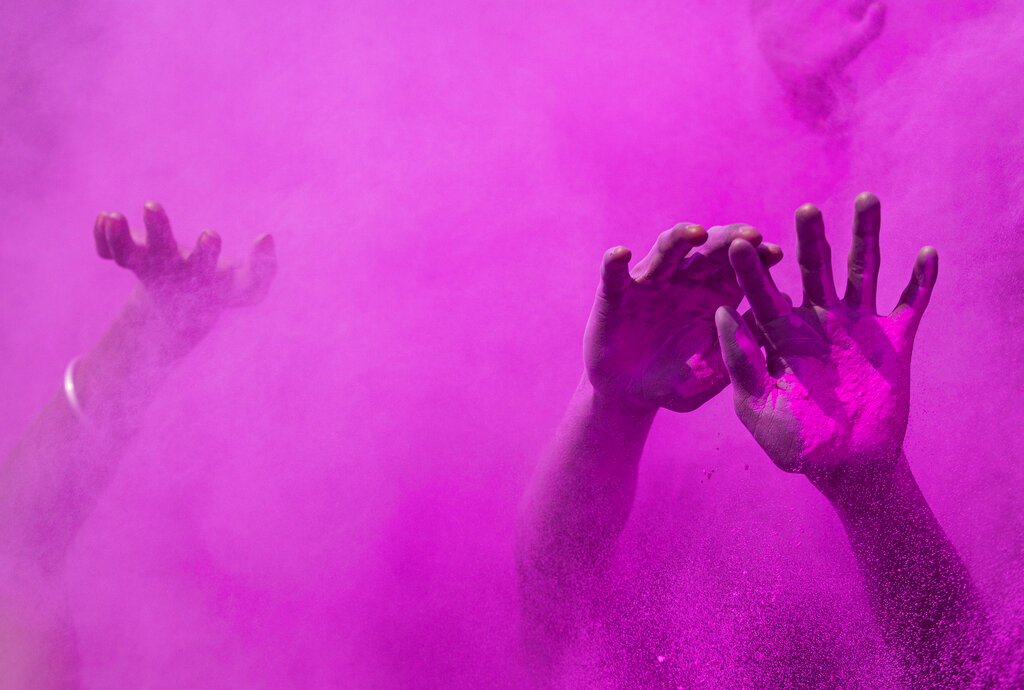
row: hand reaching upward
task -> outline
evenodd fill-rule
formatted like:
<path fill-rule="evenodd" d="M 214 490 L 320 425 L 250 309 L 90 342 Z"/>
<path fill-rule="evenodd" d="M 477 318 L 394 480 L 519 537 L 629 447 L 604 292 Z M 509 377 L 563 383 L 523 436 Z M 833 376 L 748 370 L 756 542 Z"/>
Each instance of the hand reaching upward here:
<path fill-rule="evenodd" d="M 862 0 L 848 0 L 838 3 L 819 0 L 751 0 L 751 14 L 759 48 L 792 102 L 796 115 L 810 124 L 820 124 L 828 120 L 840 106 L 839 91 L 845 84 L 843 71 L 881 34 L 885 20 L 885 7 L 882 3 Z"/>
<path fill-rule="evenodd" d="M 124 216 L 118 213 L 102 213 L 95 219 L 94 234 L 98 254 L 134 272 L 142 284 L 146 298 L 166 328 L 171 354 L 180 355 L 192 348 L 212 327 L 225 308 L 255 304 L 264 298 L 276 272 L 276 262 L 273 238 L 265 233 L 254 242 L 247 266 L 220 261 L 221 240 L 217 233 L 207 230 L 202 233 L 191 251 L 179 245 L 173 236 L 167 215 L 159 204 L 150 201 L 144 208 L 145 237 L 135 238 Z"/>
<path fill-rule="evenodd" d="M 255 303 L 265 296 L 276 270 L 273 240 L 267 234 L 256 241 L 247 266 L 219 264 L 220 240 L 215 233 L 204 231 L 193 250 L 182 249 L 173 237 L 165 212 L 157 203 L 145 204 L 145 237 L 134 238 L 123 215 L 103 212 L 95 221 L 94 236 L 99 255 L 132 270 L 141 281 L 123 309 L 96 344 L 68 365 L 62 385 L 3 461 L 0 476 L 0 559 L 6 566 L 0 574 L 0 688 L 77 688 L 78 662 L 70 616 L 63 600 L 66 552 L 112 478 L 130 440 L 140 430 L 146 408 L 181 359 L 207 333 L 225 308 Z M 196 425 L 209 423 L 203 415 L 195 416 Z"/>
<path fill-rule="evenodd" d="M 914 338 L 937 276 L 937 253 L 929 246 L 919 252 L 909 284 L 896 308 L 886 317 L 876 314 L 875 297 L 879 262 L 878 239 L 881 212 L 878 199 L 865 193 L 856 200 L 853 240 L 845 298 L 839 299 L 833 282 L 830 251 L 821 214 L 811 204 L 797 210 L 798 257 L 804 289 L 804 304 L 795 309 L 778 290 L 750 244 L 738 240 L 728 254 L 766 343 L 766 358 L 746 323 L 730 308 L 720 309 L 716 317 L 721 345 L 734 387 L 736 410 L 741 420 L 777 466 L 787 471 L 803 473 L 827 495 L 838 488 L 851 489 L 872 481 L 895 465 L 900 456 L 909 414 L 909 369 Z"/>
<path fill-rule="evenodd" d="M 923 497 L 902 448 L 909 412 L 909 373 L 913 341 L 937 279 L 937 252 L 929 246 L 919 251 L 910 281 L 894 311 L 879 317 L 875 304 L 879 257 L 880 206 L 873 194 L 862 194 L 856 200 L 853 238 L 845 296 L 840 300 L 833 284 L 830 253 L 820 212 L 810 204 L 797 210 L 798 257 L 804 290 L 804 304 L 796 309 L 777 289 L 750 244 L 737 240 L 730 249 L 730 259 L 756 319 L 767 358 L 745 322 L 728 306 L 719 310 L 716 318 L 724 359 L 734 386 L 735 405 L 739 418 L 779 468 L 805 474 L 837 511 L 864 579 L 868 600 L 884 637 L 913 687 L 981 687 L 990 641 L 983 605 L 968 571 Z"/>
<path fill-rule="evenodd" d="M 728 247 L 735 238 L 749 242 L 758 259 L 771 265 L 781 259 L 781 250 L 773 245 L 762 245 L 759 231 L 742 223 L 706 229 L 698 225 L 680 224 L 661 234 L 648 255 L 629 270 L 630 251 L 623 247 L 612 248 L 604 255 L 601 282 L 585 334 L 584 353 L 587 375 L 596 392 L 606 398 L 644 408 L 664 407 L 676 411 L 691 411 L 721 391 L 728 382 L 715 336 L 714 311 L 722 305 L 737 306 L 743 297 L 728 260 Z"/>

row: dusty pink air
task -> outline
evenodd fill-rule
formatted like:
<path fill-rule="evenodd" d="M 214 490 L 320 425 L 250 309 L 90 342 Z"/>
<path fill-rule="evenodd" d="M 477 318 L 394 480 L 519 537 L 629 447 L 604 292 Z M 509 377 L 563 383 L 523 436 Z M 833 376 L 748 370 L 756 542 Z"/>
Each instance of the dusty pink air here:
<path fill-rule="evenodd" d="M 690 1 L 170 2 L 7 0 L 0 25 L 0 319 L 0 674 L 37 662 L 54 676 L 15 687 L 277 689 L 898 687 L 915 668 L 948 680 L 969 664 L 975 681 L 1009 689 L 1024 683 L 1024 127 L 1024 12 L 1016 2 Z M 874 311 L 823 294 L 803 305 L 809 234 L 798 253 L 794 211 L 813 201 L 830 245 L 835 288 L 843 299 L 856 198 L 869 189 L 883 205 Z M 908 503 L 861 505 L 831 482 L 838 453 L 884 459 Z M 920 552 L 877 531 L 889 519 L 942 545 L 919 579 L 886 579 L 870 569 Z M 923 605 L 893 612 L 885 593 L 926 591 L 968 603 L 938 613 Z M 885 322 L 913 277 L 930 291 L 927 314 Z M 818 351 L 794 326 L 812 312 L 844 348 Z M 757 431 L 764 400 L 781 390 L 789 407 Z M 67 404 L 63 375 L 74 358 L 82 417 Z M 963 639 L 920 631 L 971 618 Z M 594 460 L 586 485 L 583 464 L 551 464 L 552 457 Z M 927 250 L 930 244 L 942 260 L 935 280 Z M 784 354 L 757 361 L 765 342 Z M 877 426 L 852 426 L 870 408 Z"/>

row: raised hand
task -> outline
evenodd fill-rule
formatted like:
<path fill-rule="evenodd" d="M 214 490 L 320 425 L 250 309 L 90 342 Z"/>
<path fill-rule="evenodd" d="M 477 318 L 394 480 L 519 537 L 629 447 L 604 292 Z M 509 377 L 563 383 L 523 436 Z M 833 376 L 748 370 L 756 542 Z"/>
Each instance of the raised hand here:
<path fill-rule="evenodd" d="M 210 329 L 224 308 L 255 303 L 265 296 L 276 269 L 273 240 L 267 235 L 256 240 L 247 266 L 219 265 L 220 237 L 204 231 L 191 253 L 175 243 L 165 212 L 158 204 L 150 203 L 144 208 L 145 237 L 135 238 L 121 214 L 103 213 L 95 220 L 94 233 L 98 254 L 134 271 L 141 283 L 118 316 L 94 346 L 67 366 L 63 385 L 0 464 L 0 559 L 5 566 L 0 573 L 0 688 L 77 688 L 78 662 L 70 616 L 63 599 L 65 554 L 110 481 L 131 438 L 140 430 L 145 409 L 179 361 Z"/>
<path fill-rule="evenodd" d="M 797 309 L 778 291 L 750 244 L 737 240 L 730 249 L 730 260 L 753 311 L 767 357 L 743 319 L 727 306 L 716 314 L 720 343 L 733 385 L 737 415 L 777 466 L 787 471 L 803 473 L 829 500 L 840 517 L 864 580 L 868 599 L 883 636 L 901 663 L 910 687 L 980 687 L 990 640 L 981 599 L 965 566 L 933 514 L 915 480 L 902 449 L 909 409 L 909 369 L 914 338 L 937 278 L 937 252 L 929 246 L 919 251 L 909 283 L 893 312 L 879 317 L 875 308 L 879 255 L 880 206 L 872 194 L 857 197 L 846 294 L 840 300 L 833 284 L 830 253 L 820 212 L 810 204 L 797 210 L 798 255 L 805 301 Z"/>
<path fill-rule="evenodd" d="M 937 251 L 927 246 L 919 252 L 911 279 L 896 308 L 886 316 L 876 314 L 875 298 L 879 261 L 880 206 L 876 196 L 862 193 L 855 203 L 854 235 L 845 297 L 839 299 L 833 282 L 830 251 L 820 211 L 809 204 L 797 210 L 798 257 L 804 290 L 804 305 L 796 308 L 778 291 L 751 244 L 739 240 L 730 247 L 729 260 L 750 303 L 766 349 L 766 358 L 747 324 L 730 308 L 720 309 L 716 317 L 721 346 L 733 385 L 738 416 L 776 465 L 786 471 L 803 473 L 825 493 L 873 482 L 899 461 L 909 413 L 909 370 L 914 337 L 936 281 Z"/>
<path fill-rule="evenodd" d="M 248 265 L 220 261 L 221 239 L 210 229 L 202 233 L 191 251 L 179 245 L 174 237 L 166 214 L 159 204 L 149 201 L 144 208 L 145 236 L 137 239 L 132 233 L 124 216 L 118 213 L 102 213 L 95 219 L 94 234 L 98 254 L 134 272 L 141 282 L 145 299 L 151 304 L 167 331 L 169 346 L 174 354 L 182 354 L 195 345 L 212 327 L 225 308 L 255 304 L 265 297 L 276 271 L 276 262 L 273 238 L 268 234 L 261 235 L 253 244 Z"/>
<path fill-rule="evenodd" d="M 737 238 L 749 244 L 756 260 L 772 265 L 782 259 L 778 246 L 761 243 L 760 233 L 750 226 L 737 224 L 706 229 L 694 224 L 680 224 L 661 234 L 648 255 L 629 270 L 630 250 L 620 246 L 605 252 L 601 272 L 601 283 L 586 330 L 584 352 L 587 376 L 595 391 L 604 397 L 643 408 L 663 407 L 677 411 L 691 411 L 721 391 L 728 382 L 715 334 L 714 313 L 721 305 L 736 307 L 743 297 L 728 260 L 728 247 Z"/>
<path fill-rule="evenodd" d="M 838 3 L 819 0 L 751 0 L 751 14 L 759 48 L 790 98 L 797 116 L 812 124 L 820 124 L 828 120 L 840 106 L 839 91 L 846 86 L 843 70 L 881 34 L 885 18 L 885 7 L 882 3 L 862 0 L 847 0 Z"/>

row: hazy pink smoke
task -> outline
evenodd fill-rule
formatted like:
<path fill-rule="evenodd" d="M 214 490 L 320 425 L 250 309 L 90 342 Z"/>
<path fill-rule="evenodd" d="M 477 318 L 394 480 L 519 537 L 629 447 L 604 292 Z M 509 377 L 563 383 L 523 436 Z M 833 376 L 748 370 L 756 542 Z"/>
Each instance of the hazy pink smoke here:
<path fill-rule="evenodd" d="M 847 72 L 856 89 L 845 127 L 828 134 L 793 119 L 755 45 L 747 3 L 710 8 L 679 2 L 525 3 L 172 3 L 160 5 L 15 2 L 7 11 L 0 90 L 0 178 L 6 221 L 0 246 L 2 437 L 6 449 L 59 383 L 65 364 L 97 338 L 133 285 L 130 276 L 95 258 L 89 231 L 96 211 L 117 209 L 138 225 L 144 200 L 161 200 L 184 244 L 208 226 L 222 233 L 225 253 L 240 255 L 259 232 L 275 233 L 281 269 L 267 303 L 226 319 L 169 383 L 69 558 L 68 583 L 85 687 L 210 688 L 521 688 L 511 530 L 516 502 L 580 375 L 580 343 L 602 251 L 620 243 L 642 252 L 658 232 L 679 221 L 752 223 L 789 254 L 779 286 L 794 293 L 792 210 L 804 201 L 818 201 L 830 226 L 834 257 L 845 257 L 852 199 L 870 188 L 885 205 L 879 309 L 895 304 L 919 246 L 934 243 L 942 254 L 942 274 L 915 352 L 908 455 L 932 507 L 971 568 L 1009 647 L 1020 650 L 1024 538 L 1019 407 L 1022 401 L 1022 175 L 1021 16 L 986 2 L 954 13 L 942 4 L 890 5 L 884 33 Z M 575 664 L 578 686 L 728 687 L 830 682 L 865 688 L 887 682 L 852 558 L 833 513 L 806 482 L 772 468 L 721 396 L 691 415 L 660 415 L 644 455 L 636 504 L 619 548 L 622 589 L 609 603 L 609 627 L 589 632 Z"/>

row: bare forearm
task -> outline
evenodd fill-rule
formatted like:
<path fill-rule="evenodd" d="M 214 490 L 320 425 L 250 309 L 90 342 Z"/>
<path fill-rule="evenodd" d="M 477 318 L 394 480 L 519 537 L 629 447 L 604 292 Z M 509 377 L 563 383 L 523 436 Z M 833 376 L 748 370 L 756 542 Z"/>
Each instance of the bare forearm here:
<path fill-rule="evenodd" d="M 927 679 L 924 684 L 958 684 L 978 673 L 977 661 L 986 641 L 984 618 L 980 599 L 968 571 L 929 507 L 914 478 L 905 457 L 901 456 L 888 477 L 858 491 L 833 492 L 830 498 L 844 526 L 865 582 L 872 608 L 887 641 L 899 654 L 912 677 Z"/>
<path fill-rule="evenodd" d="M 140 415 L 170 368 L 171 359 L 155 349 L 145 310 L 133 299 L 95 347 L 82 357 L 74 371 L 74 390 L 84 413 L 79 418 L 62 389 L 58 391 L 27 429 L 0 467 L 0 552 L 6 561 L 47 574 L 61 566 L 66 550 L 112 476 L 126 444 L 137 428 Z"/>
<path fill-rule="evenodd" d="M 593 593 L 630 511 L 634 497 L 639 459 L 657 408 L 628 408 L 600 399 L 585 378 L 574 395 L 550 450 L 541 459 L 521 504 L 517 532 L 517 556 L 524 615 L 534 638 L 560 640 L 574 628 L 586 596 Z"/>
<path fill-rule="evenodd" d="M 572 563 L 572 567 L 588 568 L 601 563 L 607 558 L 629 514 L 635 491 L 638 463 L 657 408 L 627 408 L 602 401 L 584 379 L 575 393 L 552 446 L 538 466 L 521 507 L 519 537 L 520 556 L 529 560 Z"/>

